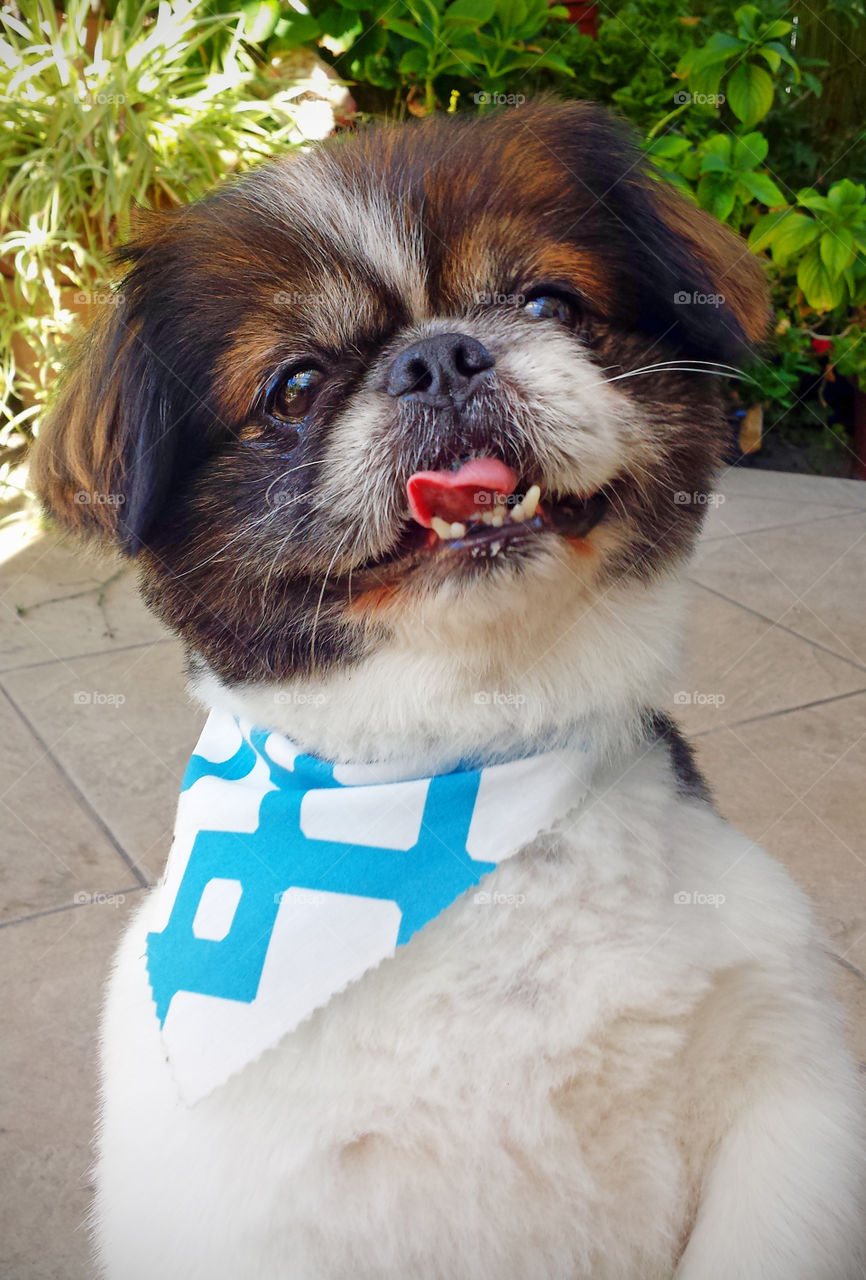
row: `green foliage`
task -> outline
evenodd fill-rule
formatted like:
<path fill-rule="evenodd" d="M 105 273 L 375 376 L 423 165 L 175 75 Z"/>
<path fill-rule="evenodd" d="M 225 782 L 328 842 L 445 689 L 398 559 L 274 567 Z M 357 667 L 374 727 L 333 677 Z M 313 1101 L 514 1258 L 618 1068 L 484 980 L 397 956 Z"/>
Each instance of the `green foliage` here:
<path fill-rule="evenodd" d="M 417 79 L 425 87 L 425 106 L 432 111 L 436 100 L 436 80 L 449 71 L 480 86 L 479 106 L 489 105 L 489 100 L 505 92 L 503 87 L 510 76 L 527 69 L 557 70 L 568 76 L 570 69 L 548 46 L 530 47 L 551 20 L 568 17 L 565 7 L 551 9 L 545 0 L 420 0 L 403 0 L 403 4 L 387 11 L 381 21 L 386 30 L 402 38 L 409 46 L 399 59 L 398 70 L 401 75 Z M 400 15 L 401 8 L 412 17 L 410 22 Z"/>
<path fill-rule="evenodd" d="M 818 313 L 835 312 L 845 313 L 850 307 L 866 305 L 866 188 L 845 179 L 832 185 L 824 197 L 812 187 L 797 192 L 796 207 L 787 207 L 758 220 L 750 234 L 749 245 L 756 253 L 768 248 L 783 280 L 788 280 L 795 273 L 796 285 L 808 309 Z M 797 297 L 791 297 L 789 305 L 796 305 Z"/>
<path fill-rule="evenodd" d="M 295 140 L 294 101 L 303 89 L 280 80 L 280 59 L 306 45 L 346 80 L 361 111 L 398 115 L 519 103 L 541 88 L 611 104 L 642 132 L 654 173 L 741 234 L 766 263 L 779 322 L 774 353 L 756 362 L 751 392 L 771 407 L 780 424 L 827 418 L 825 405 L 801 413 L 799 398 L 826 374 L 866 378 L 866 190 L 866 133 L 856 114 L 847 131 L 815 133 L 809 119 L 828 78 L 828 62 L 806 56 L 786 0 L 767 0 L 761 7 L 732 0 L 619 0 L 599 5 L 598 39 L 590 39 L 565 20 L 567 9 L 537 0 L 274 0 L 68 0 L 58 15 L 51 0 L 21 0 L 0 17 L 3 128 L 0 132 L 0 345 L 7 351 L 5 417 L 20 428 L 36 414 L 74 321 L 73 300 L 105 289 L 109 248 L 127 235 L 134 205 L 161 207 L 194 197 L 222 176 Z M 830 41 L 812 45 L 812 53 L 833 57 L 831 24 L 843 22 L 849 40 L 866 15 L 866 0 L 829 0 L 820 22 Z M 816 331 L 833 341 L 831 357 L 812 346 Z"/>
<path fill-rule="evenodd" d="M 779 18 L 761 21 L 762 13 L 756 6 L 747 4 L 737 9 L 733 16 L 737 32 L 716 31 L 703 46 L 684 55 L 677 68 L 678 76 L 688 81 L 694 96 L 710 99 L 718 97 L 723 92 L 736 119 L 747 128 L 751 128 L 766 116 L 772 108 L 777 91 L 791 83 L 799 83 L 801 78 L 799 67 L 789 45 L 783 42 L 793 29 L 792 23 Z"/>
<path fill-rule="evenodd" d="M 556 38 L 546 34 L 567 16 L 567 8 L 549 5 L 546 0 L 398 0 L 394 3 L 365 0 L 313 0 L 310 19 L 317 22 L 326 52 L 331 52 L 341 73 L 385 89 L 398 89 L 402 96 L 411 96 L 416 86 L 423 89 L 425 111 L 433 111 L 445 87 L 443 77 L 448 77 L 447 89 L 460 88 L 483 108 L 501 95 L 508 96 L 509 79 L 548 73 L 569 77 L 573 74 L 567 62 L 555 48 Z"/>
<path fill-rule="evenodd" d="M 204 0 L 118 0 L 110 17 L 94 14 L 88 0 L 68 0 L 65 14 L 57 13 L 51 0 L 19 0 L 16 13 L 0 12 L 0 96 L 3 102 L 0 135 L 0 288 L 0 344 L 4 352 L 1 438 L 36 417 L 80 308 L 108 290 L 110 250 L 128 234 L 134 206 L 165 207 L 196 196 L 232 170 L 267 155 L 296 138 L 293 103 L 298 91 L 262 79 L 259 67 L 243 43 L 243 20 L 236 15 L 213 15 Z"/>

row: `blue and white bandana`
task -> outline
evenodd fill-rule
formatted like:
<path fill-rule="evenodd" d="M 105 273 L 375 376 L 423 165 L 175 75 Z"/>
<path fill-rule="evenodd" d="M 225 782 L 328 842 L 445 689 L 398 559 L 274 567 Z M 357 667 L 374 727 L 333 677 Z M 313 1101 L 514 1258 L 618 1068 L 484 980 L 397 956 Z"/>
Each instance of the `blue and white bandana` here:
<path fill-rule="evenodd" d="M 154 926 L 147 936 L 147 968 L 166 1053 L 184 1102 L 192 1105 L 277 1042 L 343 988 L 380 963 L 486 875 L 578 804 L 586 794 L 591 766 L 590 753 L 578 749 L 557 751 L 479 769 L 460 769 L 430 778 L 404 778 L 379 766 L 332 765 L 299 752 L 286 737 L 253 728 L 224 713 L 212 711 L 183 778 L 173 845 L 165 874 L 156 890 Z"/>

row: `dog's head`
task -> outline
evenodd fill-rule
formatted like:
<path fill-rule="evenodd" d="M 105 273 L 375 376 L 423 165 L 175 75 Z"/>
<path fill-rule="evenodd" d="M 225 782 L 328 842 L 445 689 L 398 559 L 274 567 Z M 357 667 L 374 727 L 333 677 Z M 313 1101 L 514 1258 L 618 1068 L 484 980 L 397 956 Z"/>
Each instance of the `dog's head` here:
<path fill-rule="evenodd" d="M 767 323 L 761 269 L 742 243 L 648 176 L 630 139 L 608 115 L 588 105 L 544 102 L 479 119 L 447 117 L 398 128 L 371 129 L 264 167 L 199 203 L 155 220 L 124 255 L 131 267 L 117 299 L 80 354 L 36 452 L 35 482 L 47 506 L 70 527 L 99 531 L 139 559 L 148 600 L 224 684 L 292 681 L 366 662 L 383 650 L 452 646 L 475 671 L 525 663 L 588 602 L 612 590 L 644 590 L 687 552 L 698 530 L 708 486 L 725 444 L 717 377 L 696 371 L 700 360 L 736 364 Z"/>

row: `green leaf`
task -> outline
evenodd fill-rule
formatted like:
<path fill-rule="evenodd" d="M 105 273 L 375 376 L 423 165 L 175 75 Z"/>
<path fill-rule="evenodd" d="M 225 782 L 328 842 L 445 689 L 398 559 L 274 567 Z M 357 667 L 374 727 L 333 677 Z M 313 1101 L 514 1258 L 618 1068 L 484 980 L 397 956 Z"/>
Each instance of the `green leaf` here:
<path fill-rule="evenodd" d="M 729 161 L 732 153 L 732 139 L 729 134 L 719 132 L 711 135 L 704 143 L 702 149 L 703 154 L 711 153 L 722 156 Z"/>
<path fill-rule="evenodd" d="M 244 15 L 244 38 L 253 43 L 263 43 L 273 34 L 280 17 L 280 7 L 279 0 L 252 0 L 241 7 Z"/>
<path fill-rule="evenodd" d="M 831 214 L 835 212 L 832 206 L 827 198 L 820 195 L 811 188 L 803 188 L 797 194 L 797 202 L 802 206 L 816 212 Z"/>
<path fill-rule="evenodd" d="M 653 139 L 647 148 L 647 153 L 654 157 L 677 158 L 688 150 L 691 144 L 689 140 L 681 136 L 672 134 Z"/>
<path fill-rule="evenodd" d="M 314 41 L 318 39 L 322 33 L 318 20 L 309 15 L 294 13 L 292 15 L 282 18 L 275 29 L 275 38 L 268 47 L 269 51 L 289 50 Z"/>
<path fill-rule="evenodd" d="M 762 33 L 763 39 L 772 41 L 777 40 L 793 31 L 793 24 L 783 20 L 776 20 L 771 22 L 764 28 Z"/>
<path fill-rule="evenodd" d="M 512 31 L 521 25 L 526 19 L 528 10 L 526 0 L 498 0 L 495 9 L 495 15 L 505 31 Z"/>
<path fill-rule="evenodd" d="M 726 181 L 715 174 L 709 174 L 699 180 L 697 192 L 698 200 L 701 206 L 723 222 L 727 220 L 733 210 L 735 203 L 735 193 L 734 184 Z"/>
<path fill-rule="evenodd" d="M 820 233 L 820 228 L 814 219 L 796 211 L 789 210 L 788 215 L 780 226 L 772 242 L 772 254 L 774 262 L 784 268 L 791 257 L 799 254 L 816 241 Z"/>
<path fill-rule="evenodd" d="M 735 138 L 732 153 L 732 163 L 735 169 L 746 170 L 753 169 L 765 160 L 769 147 L 768 141 L 761 133 L 751 132 L 743 136 Z"/>
<path fill-rule="evenodd" d="M 426 72 L 428 64 L 428 59 L 426 51 L 420 48 L 414 48 L 405 52 L 398 63 L 398 71 L 404 75 L 410 75 L 423 76 Z"/>
<path fill-rule="evenodd" d="M 358 13 L 348 9 L 342 8 L 338 5 L 333 5 L 324 10 L 319 16 L 318 21 L 323 33 L 335 40 L 343 41 L 354 32 L 360 36 L 362 26 Z"/>
<path fill-rule="evenodd" d="M 387 30 L 392 31 L 413 43 L 419 44 L 428 47 L 433 47 L 436 42 L 435 38 L 428 28 L 407 22 L 401 19 L 388 16 L 382 19 L 383 24 Z"/>
<path fill-rule="evenodd" d="M 773 180 L 767 174 L 746 171 L 739 174 L 740 185 L 745 188 L 752 196 L 763 204 L 769 207 L 779 206 L 785 204 L 785 196 Z"/>
<path fill-rule="evenodd" d="M 843 302 L 846 296 L 846 288 L 843 281 L 831 279 L 817 249 L 813 248 L 800 262 L 797 273 L 797 282 L 811 308 L 819 312 L 826 312 L 834 309 Z"/>
<path fill-rule="evenodd" d="M 833 184 L 829 190 L 827 196 L 828 203 L 833 210 L 839 212 L 847 205 L 851 205 L 852 209 L 862 210 L 866 196 L 866 187 L 852 182 L 847 178 Z"/>
<path fill-rule="evenodd" d="M 745 42 L 734 36 L 719 32 L 714 34 L 701 49 L 697 50 L 691 61 L 691 69 L 699 69 L 727 61 L 737 53 L 746 47 Z"/>
<path fill-rule="evenodd" d="M 454 0 L 444 9 L 443 20 L 448 26 L 476 29 L 489 22 L 492 18 L 496 8 L 495 0 Z"/>
<path fill-rule="evenodd" d="M 772 52 L 780 61 L 784 61 L 795 73 L 795 78 L 799 83 L 800 77 L 800 71 L 799 66 L 795 58 L 790 51 L 783 44 L 773 41 L 760 46 L 759 53 L 766 58 L 768 50 Z M 766 61 L 770 62 L 769 57 Z"/>
<path fill-rule="evenodd" d="M 766 116 L 772 107 L 774 95 L 774 86 L 770 75 L 755 63 L 740 63 L 732 72 L 726 83 L 727 99 L 732 111 L 746 127 L 750 127 Z"/>
<path fill-rule="evenodd" d="M 839 228 L 835 232 L 827 231 L 822 234 L 819 243 L 819 248 L 822 261 L 832 279 L 836 279 L 853 264 L 857 256 L 853 234 L 846 228 Z"/>
<path fill-rule="evenodd" d="M 724 173 L 731 173 L 732 171 L 730 163 L 724 156 L 714 152 L 708 152 L 702 156 L 700 163 L 700 173 L 704 174 L 713 172 Z"/>
<path fill-rule="evenodd" d="M 743 37 L 751 41 L 755 38 L 756 23 L 761 17 L 760 10 L 754 5 L 743 5 L 734 12 L 734 18 Z"/>
<path fill-rule="evenodd" d="M 783 221 L 790 213 L 790 209 L 776 210 L 761 216 L 753 226 L 748 238 L 749 247 L 754 253 L 759 253 L 771 244 Z"/>

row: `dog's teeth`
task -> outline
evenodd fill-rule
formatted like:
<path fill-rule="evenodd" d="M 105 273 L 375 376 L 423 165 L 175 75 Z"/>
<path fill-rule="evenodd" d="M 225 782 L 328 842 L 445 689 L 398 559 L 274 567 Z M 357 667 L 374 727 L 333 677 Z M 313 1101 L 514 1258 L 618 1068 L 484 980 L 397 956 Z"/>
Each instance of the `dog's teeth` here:
<path fill-rule="evenodd" d="M 524 497 L 522 504 L 523 518 L 530 519 L 535 515 L 541 496 L 541 491 L 538 485 L 534 483 L 529 489 Z"/>
<path fill-rule="evenodd" d="M 492 542 L 490 549 L 491 556 L 494 557 L 498 554 L 501 548 L 501 544 L 498 542 Z"/>
<path fill-rule="evenodd" d="M 515 522 L 520 523 L 524 521 L 526 517 L 526 512 L 523 503 L 518 503 L 510 510 L 510 518 Z"/>
<path fill-rule="evenodd" d="M 489 511 L 485 511 L 480 514 L 480 522 L 489 527 L 492 523 L 493 517 L 493 513 Z"/>
<path fill-rule="evenodd" d="M 504 524 L 507 513 L 505 507 L 497 507 L 492 514 L 490 522 L 493 527 L 499 528 Z"/>
<path fill-rule="evenodd" d="M 460 522 L 455 522 L 450 525 L 450 537 L 454 539 L 461 538 L 465 536 L 467 530 L 466 525 Z"/>
<path fill-rule="evenodd" d="M 433 529 L 440 538 L 445 540 L 449 540 L 454 536 L 452 533 L 452 525 L 439 517 L 433 515 L 430 522 Z"/>

